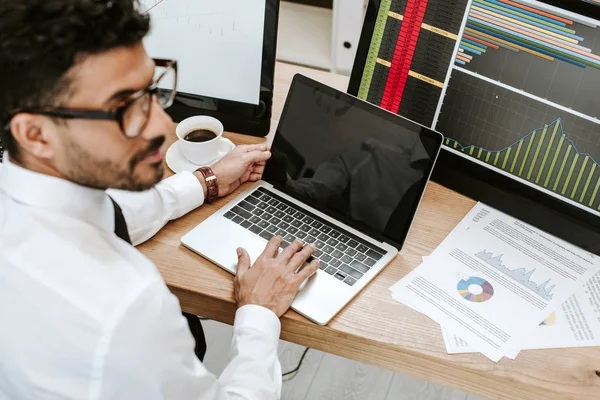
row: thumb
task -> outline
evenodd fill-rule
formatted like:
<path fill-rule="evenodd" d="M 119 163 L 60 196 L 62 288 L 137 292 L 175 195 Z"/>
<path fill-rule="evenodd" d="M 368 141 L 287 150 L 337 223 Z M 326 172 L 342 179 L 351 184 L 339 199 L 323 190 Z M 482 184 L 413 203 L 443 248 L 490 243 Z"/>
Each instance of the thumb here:
<path fill-rule="evenodd" d="M 260 151 L 256 150 L 247 153 L 247 160 L 249 163 L 249 165 L 265 162 L 271 157 L 271 152 L 269 151 Z"/>
<path fill-rule="evenodd" d="M 237 252 L 238 260 L 238 264 L 236 272 L 236 275 L 242 276 L 243 275 L 247 272 L 250 267 L 250 258 L 246 250 L 238 247 Z"/>

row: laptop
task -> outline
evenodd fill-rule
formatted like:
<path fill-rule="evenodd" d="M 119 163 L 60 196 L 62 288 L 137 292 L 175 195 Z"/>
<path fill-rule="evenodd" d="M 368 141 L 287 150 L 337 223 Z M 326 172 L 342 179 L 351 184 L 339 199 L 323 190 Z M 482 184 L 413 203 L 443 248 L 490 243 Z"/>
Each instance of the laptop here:
<path fill-rule="evenodd" d="M 182 244 L 233 274 L 237 266 L 236 248 L 244 247 L 254 262 L 263 251 L 268 240 L 277 234 L 283 238 L 282 248 L 297 239 L 316 245 L 314 256 L 320 260 L 320 270 L 305 282 L 293 303 L 292 309 L 320 325 L 325 325 L 369 283 L 397 254 L 402 247 L 429 179 L 443 141 L 441 134 L 352 96 L 300 75 L 295 75 L 271 147 L 272 156 L 266 165 L 262 180 L 257 182 L 183 237 Z"/>

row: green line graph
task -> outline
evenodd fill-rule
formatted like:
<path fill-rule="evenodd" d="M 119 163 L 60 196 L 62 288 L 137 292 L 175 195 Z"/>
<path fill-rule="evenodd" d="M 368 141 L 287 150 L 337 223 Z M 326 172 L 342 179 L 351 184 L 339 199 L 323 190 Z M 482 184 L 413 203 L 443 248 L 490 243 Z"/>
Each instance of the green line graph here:
<path fill-rule="evenodd" d="M 589 154 L 580 152 L 572 141 L 568 139 L 565 133 L 562 120 L 558 118 L 549 124 L 534 130 L 523 137 L 516 142 L 500 150 L 491 150 L 476 146 L 463 146 L 457 140 L 450 138 L 445 138 L 445 144 L 450 147 L 463 152 L 488 164 L 540 186 L 595 210 L 600 210 L 600 199 L 596 199 L 600 186 L 600 163 Z"/>

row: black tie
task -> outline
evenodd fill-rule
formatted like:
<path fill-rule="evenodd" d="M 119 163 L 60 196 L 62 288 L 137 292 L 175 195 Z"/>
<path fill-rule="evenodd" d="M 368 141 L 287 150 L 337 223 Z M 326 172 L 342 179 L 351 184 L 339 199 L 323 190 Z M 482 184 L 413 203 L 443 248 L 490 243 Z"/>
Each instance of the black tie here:
<path fill-rule="evenodd" d="M 183 314 L 187 321 L 191 332 L 196 342 L 195 351 L 196 356 L 202 361 L 206 352 L 206 342 L 202 326 L 198 317 L 194 315 L 186 313 Z M 116 236 L 130 244 L 132 243 L 129 235 L 126 221 L 119 205 L 111 198 L 115 213 L 115 232 Z"/>
<path fill-rule="evenodd" d="M 129 235 L 126 222 L 120 206 L 111 198 L 113 205 L 115 213 L 115 234 L 120 238 L 130 244 L 132 243 Z"/>

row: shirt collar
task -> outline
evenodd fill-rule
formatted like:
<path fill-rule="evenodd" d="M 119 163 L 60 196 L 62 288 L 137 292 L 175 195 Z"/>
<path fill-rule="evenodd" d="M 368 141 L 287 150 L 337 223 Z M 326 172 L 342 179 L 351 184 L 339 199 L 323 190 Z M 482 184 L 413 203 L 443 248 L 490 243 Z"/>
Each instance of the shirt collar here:
<path fill-rule="evenodd" d="M 10 162 L 6 152 L 0 165 L 0 190 L 13 200 L 17 202 L 31 207 L 61 214 L 87 222 L 97 227 L 111 232 L 114 231 L 114 209 L 111 201 L 104 191 L 85 187 L 63 179 L 46 175 L 29 170 Z"/>

